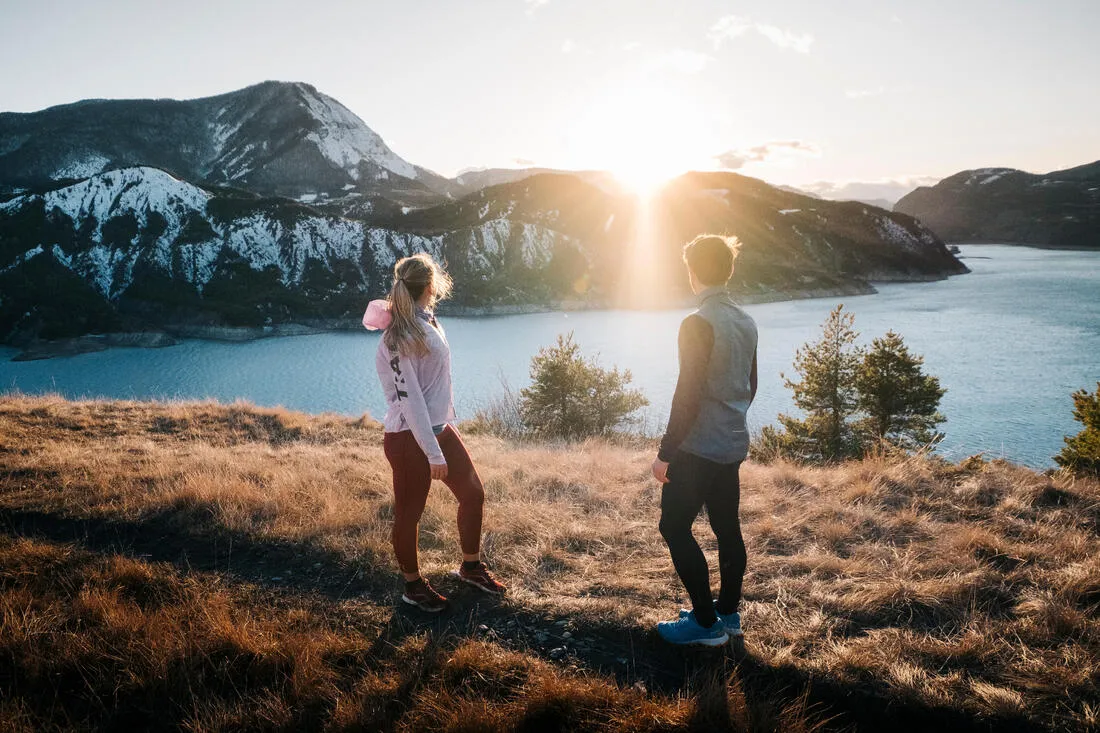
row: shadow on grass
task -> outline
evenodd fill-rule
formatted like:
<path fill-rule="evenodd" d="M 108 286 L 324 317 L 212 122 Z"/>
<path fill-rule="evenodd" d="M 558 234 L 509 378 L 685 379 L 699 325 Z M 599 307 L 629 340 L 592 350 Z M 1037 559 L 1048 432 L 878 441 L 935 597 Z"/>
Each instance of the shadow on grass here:
<path fill-rule="evenodd" d="M 955 709 L 930 706 L 918 700 L 889 697 L 880 685 L 849 686 L 789 665 L 774 666 L 756 658 L 742 640 L 718 649 L 681 649 L 661 642 L 652 630 L 597 622 L 585 618 L 538 614 L 504 599 L 487 596 L 451 578 L 437 584 L 451 601 L 448 611 L 434 616 L 399 603 L 373 642 L 369 659 L 390 660 L 408 638 L 427 633 L 429 647 L 438 650 L 470 638 L 484 639 L 564 665 L 609 676 L 624 687 L 641 686 L 651 692 L 700 700 L 698 726 L 707 729 L 735 729 L 716 702 L 701 704 L 704 696 L 718 700 L 708 679 L 740 687 L 750 710 L 774 708 L 777 700 L 800 701 L 808 713 L 826 722 L 824 729 L 890 730 L 1013 731 L 1034 730 L 1025 718 L 977 718 Z M 172 564 L 183 571 L 213 572 L 263 586 L 278 593 L 309 594 L 335 603 L 360 596 L 382 606 L 397 598 L 399 583 L 387 558 L 371 558 L 354 566 L 342 555 L 307 544 L 265 539 L 221 528 L 206 529 L 186 510 L 170 509 L 137 521 L 74 517 L 38 511 L 0 508 L 0 533 L 75 544 L 97 553 L 117 553 L 145 560 Z M 425 676 L 409 669 L 400 694 L 382 703 L 378 713 L 393 721 Z"/>

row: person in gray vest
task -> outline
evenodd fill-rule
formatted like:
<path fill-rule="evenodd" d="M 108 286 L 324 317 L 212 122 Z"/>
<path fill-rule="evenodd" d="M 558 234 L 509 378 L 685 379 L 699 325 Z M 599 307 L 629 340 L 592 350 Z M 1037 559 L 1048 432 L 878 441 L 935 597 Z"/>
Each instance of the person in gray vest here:
<path fill-rule="evenodd" d="M 662 484 L 660 531 L 667 544 L 676 570 L 690 598 L 692 610 L 682 609 L 678 619 L 657 624 L 659 636 L 672 643 L 717 646 L 742 633 L 739 605 L 747 557 L 739 520 L 739 467 L 748 454 L 749 439 L 745 415 L 757 391 L 757 329 L 754 320 L 734 303 L 727 288 L 741 243 L 734 238 L 702 234 L 685 245 L 683 255 L 693 293 L 697 295 L 699 308 L 682 321 L 678 335 L 679 373 L 668 425 L 652 468 L 654 477 Z M 692 533 L 693 523 L 703 506 L 718 542 L 721 586 L 717 600 L 712 597 L 707 561 Z"/>

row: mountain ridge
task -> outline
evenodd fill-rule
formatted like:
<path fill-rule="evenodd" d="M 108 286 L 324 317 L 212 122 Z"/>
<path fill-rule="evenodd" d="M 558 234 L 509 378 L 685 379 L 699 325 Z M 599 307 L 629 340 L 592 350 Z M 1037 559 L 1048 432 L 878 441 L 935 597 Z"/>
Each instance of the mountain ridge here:
<path fill-rule="evenodd" d="M 1044 174 L 1035 174 L 1012 168 L 995 167 L 964 170 L 942 180 L 934 186 L 918 188 L 897 202 L 893 210 L 917 217 L 946 241 L 954 242 L 1022 244 L 1055 248 L 1100 249 L 1100 161 L 1086 164 Z"/>
<path fill-rule="evenodd" d="M 471 191 L 400 158 L 352 112 L 307 84 L 268 82 L 235 92 L 183 102 L 150 100 L 119 107 L 93 102 L 65 106 L 64 114 L 37 118 L 51 124 L 24 140 L 9 116 L 0 120 L 0 202 L 0 342 L 23 344 L 86 334 L 167 328 L 265 328 L 304 322 L 346 322 L 357 317 L 366 299 L 384 294 L 396 259 L 423 250 L 446 263 L 458 287 L 455 309 L 523 308 L 567 301 L 582 307 L 664 307 L 682 303 L 686 295 L 678 244 L 705 230 L 737 235 L 744 245 L 733 287 L 745 299 L 774 299 L 814 293 L 873 292 L 872 281 L 940 278 L 967 271 L 936 236 L 911 217 L 858 203 L 826 201 L 792 193 L 734 173 L 689 173 L 671 181 L 649 201 L 625 192 L 602 172 L 489 172 L 480 179 L 494 184 Z M 648 280 L 637 278 L 639 248 L 651 249 Z M 104 132 L 122 110 L 133 115 L 128 128 Z"/>
<path fill-rule="evenodd" d="M 52 180 L 81 179 L 114 168 L 152 165 L 186 179 L 212 184 L 236 185 L 267 194 L 294 197 L 311 194 L 348 195 L 349 191 L 372 193 L 405 189 L 440 195 L 448 180 L 397 156 L 375 132 L 346 107 L 307 83 L 267 81 L 228 93 L 192 99 L 85 100 L 29 113 L 0 114 L 0 172 L 0 192 L 11 193 Z"/>

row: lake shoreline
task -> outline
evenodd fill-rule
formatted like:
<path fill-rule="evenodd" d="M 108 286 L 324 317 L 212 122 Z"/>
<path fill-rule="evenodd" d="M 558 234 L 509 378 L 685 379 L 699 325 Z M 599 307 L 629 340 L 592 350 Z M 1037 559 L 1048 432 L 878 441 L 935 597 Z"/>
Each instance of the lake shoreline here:
<path fill-rule="evenodd" d="M 1076 252 L 1095 252 L 1100 251 L 1100 247 L 1061 246 L 1057 245 L 1015 242 L 1007 242 L 999 240 L 971 240 L 949 241 L 945 240 L 945 244 L 949 247 L 954 246 L 974 246 L 978 247 L 993 246 L 1003 246 L 1027 248 L 1051 251 Z"/>
<path fill-rule="evenodd" d="M 45 341 L 36 341 L 26 345 L 10 360 L 18 362 L 63 358 L 115 348 L 164 348 L 176 345 L 185 339 L 193 339 L 226 342 L 246 342 L 269 338 L 299 336 L 344 331 L 357 331 L 363 328 L 359 318 L 343 319 L 318 319 L 254 327 L 189 324 L 171 324 L 160 329 L 131 332 L 116 332 Z M 745 305 L 824 298 L 872 295 L 878 292 L 873 284 L 937 282 L 957 274 L 942 275 L 887 277 L 830 288 L 816 288 L 765 293 L 737 294 L 735 300 Z M 447 303 L 440 304 L 438 311 L 442 317 L 484 318 L 557 312 L 581 312 L 619 309 L 606 302 L 556 301 L 543 304 L 502 304 L 482 306 L 466 306 Z M 688 298 L 680 303 L 650 309 L 632 308 L 627 310 L 674 310 L 693 307 L 694 299 Z"/>
<path fill-rule="evenodd" d="M 1100 303 L 1095 297 L 1100 280 L 1100 253 L 1047 251 L 1020 247 L 963 247 L 961 253 L 975 277 L 950 277 L 930 284 L 876 284 L 877 294 L 858 298 L 850 290 L 806 293 L 818 298 L 744 306 L 759 326 L 760 386 L 750 419 L 755 427 L 777 424 L 777 416 L 795 410 L 783 374 L 790 375 L 797 348 L 820 338 L 820 324 L 838 303 L 853 315 L 863 346 L 890 330 L 902 335 L 911 352 L 923 357 L 926 373 L 936 376 L 948 391 L 942 403 L 945 439 L 936 454 L 957 459 L 984 451 L 988 457 L 1011 456 L 1029 466 L 1047 469 L 1064 444 L 1063 438 L 1080 430 L 1072 415 L 1071 392 L 1097 383 L 1096 363 L 1081 354 L 1100 353 Z M 13 362 L 19 348 L 0 347 L 0 392 L 31 394 L 57 393 L 72 398 L 246 401 L 265 407 L 281 406 L 310 414 L 379 415 L 385 408 L 384 396 L 372 364 L 380 333 L 367 333 L 355 319 L 344 318 L 305 338 L 255 338 L 256 331 L 221 331 L 221 340 L 183 337 L 176 348 L 108 348 L 75 357 Z M 677 377 L 677 331 L 690 303 L 681 309 L 544 312 L 504 317 L 481 317 L 487 310 L 452 312 L 443 319 L 452 342 L 457 414 L 467 418 L 495 401 L 506 388 L 515 392 L 529 384 L 530 359 L 563 333 L 573 332 L 585 355 L 606 367 L 630 368 L 633 383 L 651 402 L 639 419 L 650 434 L 666 420 Z M 285 326 L 266 335 L 291 335 L 316 330 Z"/>

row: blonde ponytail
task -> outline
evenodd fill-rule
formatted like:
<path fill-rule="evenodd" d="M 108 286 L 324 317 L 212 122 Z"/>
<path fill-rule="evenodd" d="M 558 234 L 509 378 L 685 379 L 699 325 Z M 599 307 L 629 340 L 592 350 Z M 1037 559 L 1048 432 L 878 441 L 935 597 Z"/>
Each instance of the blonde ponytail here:
<path fill-rule="evenodd" d="M 394 266 L 394 283 L 387 298 L 390 303 L 392 320 L 383 337 L 384 342 L 391 353 L 400 353 L 407 356 L 425 356 L 430 350 L 423 325 L 416 314 L 416 305 L 426 288 L 431 287 L 432 295 L 429 307 L 434 308 L 435 304 L 450 295 L 452 280 L 441 267 L 427 254 L 422 253 L 399 260 Z"/>

